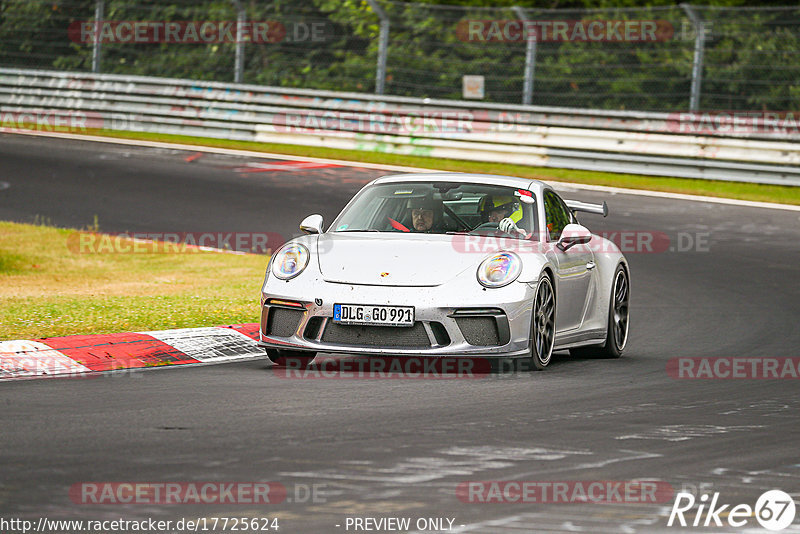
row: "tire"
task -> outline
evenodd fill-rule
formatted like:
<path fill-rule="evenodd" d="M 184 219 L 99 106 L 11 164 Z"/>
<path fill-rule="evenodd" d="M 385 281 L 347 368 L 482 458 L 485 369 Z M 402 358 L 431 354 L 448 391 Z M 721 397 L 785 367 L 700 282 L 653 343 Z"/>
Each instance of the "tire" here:
<path fill-rule="evenodd" d="M 275 366 L 292 368 L 293 369 L 304 369 L 311 365 L 317 353 L 304 351 L 292 350 L 285 350 L 266 348 L 265 350 L 268 358 Z"/>
<path fill-rule="evenodd" d="M 570 354 L 575 357 L 592 358 L 619 358 L 626 345 L 629 332 L 629 308 L 630 288 L 629 277 L 625 268 L 621 264 L 616 270 L 614 275 L 612 289 L 609 301 L 609 308 L 606 341 L 602 345 L 582 347 L 570 349 Z"/>
<path fill-rule="evenodd" d="M 552 357 L 555 335 L 555 323 L 556 303 L 552 280 L 548 274 L 543 273 L 538 283 L 532 309 L 530 341 L 530 356 L 533 370 L 543 370 L 548 366 Z"/>

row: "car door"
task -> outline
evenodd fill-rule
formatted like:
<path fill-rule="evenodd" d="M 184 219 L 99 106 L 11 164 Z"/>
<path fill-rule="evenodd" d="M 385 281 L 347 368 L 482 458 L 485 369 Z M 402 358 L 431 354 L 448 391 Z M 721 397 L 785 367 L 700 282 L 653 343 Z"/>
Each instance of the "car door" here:
<path fill-rule="evenodd" d="M 594 269 L 594 257 L 590 247 L 586 245 L 575 245 L 565 251 L 555 246 L 551 249 L 556 266 L 556 332 L 570 331 L 581 327 L 592 280 L 592 269 Z M 557 243 L 565 226 L 576 221 L 572 213 L 560 197 L 553 190 L 544 190 L 544 205 L 547 236 L 552 246 Z"/>

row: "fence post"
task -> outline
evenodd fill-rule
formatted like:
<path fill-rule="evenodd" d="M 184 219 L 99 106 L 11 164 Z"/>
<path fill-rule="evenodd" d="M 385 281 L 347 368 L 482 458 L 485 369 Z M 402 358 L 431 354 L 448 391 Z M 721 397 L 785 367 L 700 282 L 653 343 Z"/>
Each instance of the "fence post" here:
<path fill-rule="evenodd" d="M 698 110 L 701 93 L 701 88 L 704 58 L 705 30 L 705 22 L 696 12 L 693 6 L 687 3 L 683 3 L 679 5 L 685 10 L 693 25 L 696 33 L 695 37 L 694 56 L 692 70 L 692 77 L 690 97 L 690 111 L 695 112 Z"/>
<path fill-rule="evenodd" d="M 232 0 L 234 7 L 237 12 L 236 43 L 235 52 L 234 79 L 234 83 L 242 83 L 245 53 L 244 48 L 245 44 L 244 39 L 244 27 L 246 15 L 245 10 L 240 1 L 241 0 Z"/>
<path fill-rule="evenodd" d="M 378 4 L 376 0 L 367 0 L 370 6 L 380 19 L 379 47 L 378 52 L 376 79 L 376 85 L 375 92 L 380 95 L 384 94 L 389 35 L 390 25 L 390 20 L 384 9 Z"/>
<path fill-rule="evenodd" d="M 532 97 L 534 82 L 536 56 L 537 52 L 538 32 L 536 30 L 533 36 L 529 35 L 527 31 L 528 23 L 529 19 L 525 10 L 518 6 L 513 6 L 513 10 L 517 16 L 523 23 L 524 28 L 522 34 L 526 39 L 526 52 L 524 74 L 523 96 L 522 105 L 530 105 L 532 102 Z"/>
<path fill-rule="evenodd" d="M 92 57 L 92 72 L 99 73 L 101 66 L 101 47 L 100 32 L 101 28 L 100 26 L 104 17 L 104 0 L 96 0 L 95 9 L 95 26 Z"/>
<path fill-rule="evenodd" d="M 233 0 L 233 6 L 236 11 L 236 56 L 233 67 L 233 79 L 234 83 L 242 83 L 242 74 L 244 71 L 244 30 L 245 14 L 244 7 L 239 0 Z"/>

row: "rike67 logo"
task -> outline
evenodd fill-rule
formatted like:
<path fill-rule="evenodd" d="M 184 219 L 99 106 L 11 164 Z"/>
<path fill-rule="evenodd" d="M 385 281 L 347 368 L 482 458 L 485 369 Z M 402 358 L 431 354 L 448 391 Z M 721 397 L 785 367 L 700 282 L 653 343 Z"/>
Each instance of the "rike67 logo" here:
<path fill-rule="evenodd" d="M 677 494 L 667 523 L 668 527 L 674 526 L 687 527 L 743 527 L 748 525 L 748 521 L 754 517 L 762 528 L 773 531 L 780 531 L 791 525 L 795 517 L 795 502 L 790 495 L 780 490 L 770 490 L 762 494 L 757 500 L 754 508 L 747 504 L 724 504 L 719 501 L 720 493 L 716 491 L 710 499 L 708 494 L 702 494 L 697 501 L 692 493 L 681 492 Z"/>

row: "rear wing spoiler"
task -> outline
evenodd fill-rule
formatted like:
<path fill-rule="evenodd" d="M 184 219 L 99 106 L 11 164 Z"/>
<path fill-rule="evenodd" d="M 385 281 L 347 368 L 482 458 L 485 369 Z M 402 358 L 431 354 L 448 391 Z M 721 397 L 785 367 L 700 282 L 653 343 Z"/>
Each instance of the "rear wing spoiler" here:
<path fill-rule="evenodd" d="M 608 215 L 608 205 L 604 200 L 602 204 L 589 203 L 573 200 L 565 200 L 567 207 L 574 212 L 580 211 L 590 213 L 602 215 L 605 217 Z"/>

